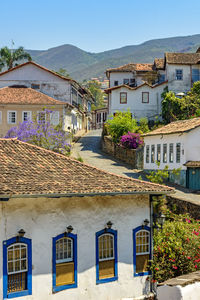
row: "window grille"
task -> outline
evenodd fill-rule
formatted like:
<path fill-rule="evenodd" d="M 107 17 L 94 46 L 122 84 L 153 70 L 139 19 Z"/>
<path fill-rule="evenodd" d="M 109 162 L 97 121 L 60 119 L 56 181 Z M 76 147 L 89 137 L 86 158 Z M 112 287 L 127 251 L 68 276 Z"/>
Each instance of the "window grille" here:
<path fill-rule="evenodd" d="M 182 144 L 178 143 L 176 145 L 176 163 L 180 163 L 181 148 L 181 145 Z"/>
<path fill-rule="evenodd" d="M 167 144 L 163 144 L 163 163 L 166 163 L 167 161 Z"/>
<path fill-rule="evenodd" d="M 109 234 L 104 234 L 99 237 L 99 261 L 107 260 L 112 259 L 114 259 L 114 239 L 113 235 Z"/>
<path fill-rule="evenodd" d="M 56 242 L 56 263 L 68 262 L 73 261 L 73 242 L 71 238 L 65 237 L 63 238 L 62 238 L 57 241 Z"/>
<path fill-rule="evenodd" d="M 173 163 L 173 154 L 174 156 L 173 149 L 173 145 L 174 144 L 170 143 L 169 148 L 169 162 L 172 163 Z"/>
<path fill-rule="evenodd" d="M 155 145 L 151 145 L 151 163 L 154 163 L 155 161 Z"/>
<path fill-rule="evenodd" d="M 157 162 L 160 162 L 161 160 L 161 145 L 159 144 L 157 144 Z"/>
<path fill-rule="evenodd" d="M 9 293 L 22 291 L 27 289 L 27 280 L 28 262 L 27 249 L 27 245 L 25 244 L 19 243 L 15 243 L 7 248 L 7 270 L 8 277 L 7 292 Z"/>
<path fill-rule="evenodd" d="M 146 148 L 146 163 L 149 163 L 149 145 L 147 145 Z"/>
<path fill-rule="evenodd" d="M 149 232 L 145 230 L 143 230 L 139 231 L 136 235 L 136 255 L 150 254 L 148 253 L 150 253 L 149 248 L 150 239 L 149 235 L 150 236 Z"/>
<path fill-rule="evenodd" d="M 16 112 L 14 111 L 9 111 L 8 114 L 8 123 L 11 124 L 15 124 L 16 122 Z"/>
<path fill-rule="evenodd" d="M 22 117 L 22 121 L 26 121 L 31 120 L 31 111 L 24 111 Z"/>

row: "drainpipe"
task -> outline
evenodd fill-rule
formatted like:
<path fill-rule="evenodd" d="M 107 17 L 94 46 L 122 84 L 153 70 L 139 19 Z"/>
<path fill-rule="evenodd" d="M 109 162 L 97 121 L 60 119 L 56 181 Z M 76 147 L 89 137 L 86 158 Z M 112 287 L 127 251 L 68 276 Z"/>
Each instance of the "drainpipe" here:
<path fill-rule="evenodd" d="M 153 251 L 154 247 L 153 238 L 153 199 L 154 195 L 150 195 L 150 225 L 151 241 L 151 256 L 150 258 L 152 262 L 153 260 Z M 154 294 L 155 300 L 157 299 L 157 290 L 154 283 L 152 281 L 150 277 L 150 291 Z"/>

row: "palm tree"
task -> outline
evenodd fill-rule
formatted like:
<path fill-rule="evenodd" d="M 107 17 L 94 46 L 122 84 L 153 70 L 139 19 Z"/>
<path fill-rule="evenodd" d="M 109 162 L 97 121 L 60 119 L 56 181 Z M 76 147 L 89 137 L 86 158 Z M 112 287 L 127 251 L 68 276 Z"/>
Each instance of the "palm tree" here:
<path fill-rule="evenodd" d="M 17 62 L 23 60 L 23 59 L 27 59 L 29 61 L 33 60 L 32 59 L 29 53 L 25 52 L 23 47 L 19 47 L 19 48 L 15 50 L 11 50 L 7 47 L 4 47 L 0 49 L 0 70 L 4 67 L 6 67 L 8 70 L 18 65 Z"/>

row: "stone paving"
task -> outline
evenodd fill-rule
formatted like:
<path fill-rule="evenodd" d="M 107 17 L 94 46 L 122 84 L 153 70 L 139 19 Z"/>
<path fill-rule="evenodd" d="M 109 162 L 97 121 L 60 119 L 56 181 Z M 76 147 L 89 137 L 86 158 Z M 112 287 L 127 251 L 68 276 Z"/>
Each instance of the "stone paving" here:
<path fill-rule="evenodd" d="M 138 178 L 141 174 L 144 180 L 144 173 L 140 170 L 133 169 L 132 167 L 122 162 L 117 160 L 101 151 L 100 143 L 101 141 L 101 130 L 93 130 L 86 134 L 76 143 L 74 145 L 72 149 L 72 157 L 78 158 L 80 156 L 83 160 L 86 163 L 103 170 L 116 174 L 134 178 Z M 197 205 L 200 205 L 200 195 L 192 193 L 188 190 L 183 188 L 176 187 L 174 197 L 184 201 L 188 201 Z"/>

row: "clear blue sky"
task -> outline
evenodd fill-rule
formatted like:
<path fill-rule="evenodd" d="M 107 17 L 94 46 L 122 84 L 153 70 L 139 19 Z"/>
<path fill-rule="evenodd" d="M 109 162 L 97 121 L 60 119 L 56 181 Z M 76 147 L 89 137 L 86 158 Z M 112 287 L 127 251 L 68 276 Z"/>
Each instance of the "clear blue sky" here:
<path fill-rule="evenodd" d="M 196 34 L 200 33 L 200 0 L 142 0 L 72 0 L 10 0 L 1 2 L 0 33 L 0 47 L 7 45 L 11 46 L 11 40 L 15 41 L 15 48 L 21 45 L 28 49 L 46 49 L 64 44 L 72 44 L 84 50 L 92 52 L 98 52 L 121 47 L 127 45 L 132 45 L 141 43 L 147 40 L 175 36 L 180 36 Z"/>

